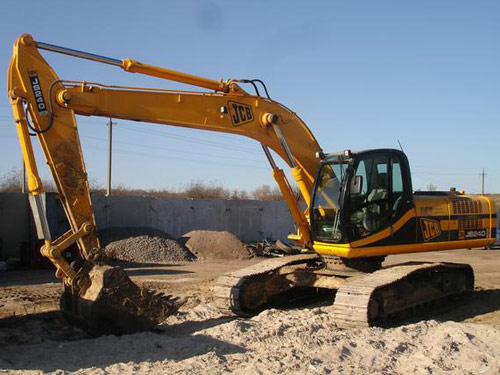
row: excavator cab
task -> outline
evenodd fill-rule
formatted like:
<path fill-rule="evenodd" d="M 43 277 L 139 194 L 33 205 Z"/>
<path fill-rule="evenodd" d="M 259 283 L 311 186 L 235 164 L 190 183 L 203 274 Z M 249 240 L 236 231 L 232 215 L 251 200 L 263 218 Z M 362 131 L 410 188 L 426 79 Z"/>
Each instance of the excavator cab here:
<path fill-rule="evenodd" d="M 368 237 L 389 227 L 406 212 L 413 207 L 412 198 L 412 186 L 408 161 L 404 153 L 398 150 L 390 149 L 377 149 L 353 153 L 348 150 L 342 153 L 329 154 L 322 160 L 318 173 L 312 196 L 312 208 L 311 223 L 313 239 L 318 241 L 339 244 L 345 244 Z"/>

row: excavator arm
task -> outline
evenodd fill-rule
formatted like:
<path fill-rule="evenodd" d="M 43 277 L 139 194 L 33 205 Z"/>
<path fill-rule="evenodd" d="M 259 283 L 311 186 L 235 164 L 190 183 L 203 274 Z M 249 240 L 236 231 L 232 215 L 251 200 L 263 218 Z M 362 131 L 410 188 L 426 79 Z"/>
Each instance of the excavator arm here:
<path fill-rule="evenodd" d="M 318 144 L 304 123 L 292 112 L 283 106 L 269 99 L 252 96 L 245 93 L 238 87 L 239 94 L 179 91 L 153 91 L 104 86 L 96 84 L 65 83 L 65 89 L 59 91 L 58 104 L 70 108 L 78 115 L 91 115 L 127 119 L 242 135 L 254 139 L 260 143 L 271 165 L 274 178 L 278 184 L 289 207 L 299 231 L 298 241 L 307 246 L 310 245 L 309 227 L 304 214 L 300 209 L 282 170 L 277 167 L 269 151 L 271 148 L 288 163 L 305 201 L 309 204 L 314 178 L 318 164 L 315 154 L 320 151 Z"/>
<path fill-rule="evenodd" d="M 88 259 L 100 246 L 96 233 L 96 228 L 79 137 L 74 114 L 71 110 L 62 111 L 55 109 L 49 93 L 57 84 L 57 76 L 33 46 L 29 35 L 24 35 L 15 43 L 13 56 L 9 67 L 8 82 L 9 93 L 28 177 L 28 189 L 34 195 L 45 238 L 45 245 L 42 250 L 42 254 L 48 257 L 57 267 L 57 276 L 70 285 L 74 280 L 76 272 L 65 261 L 60 252 L 73 243 L 77 242 L 83 259 Z M 60 239 L 53 242 L 48 227 L 44 222 L 43 206 L 38 199 L 43 188 L 38 172 L 31 141 L 30 130 L 37 136 L 58 190 L 71 230 Z"/>
<path fill-rule="evenodd" d="M 57 277 L 62 278 L 71 295 L 88 300 L 88 292 L 93 289 L 92 279 L 102 278 L 100 273 L 92 276 L 92 272 L 100 262 L 101 254 L 75 115 L 109 117 L 242 135 L 254 139 L 260 143 L 270 163 L 274 177 L 284 196 L 298 229 L 295 240 L 307 247 L 312 247 L 306 211 L 301 210 L 283 171 L 276 166 L 270 151 L 275 151 L 289 166 L 308 207 L 310 203 L 310 194 L 319 162 L 317 154 L 322 152 L 312 133 L 295 113 L 269 98 L 249 94 L 237 84 L 243 80 L 218 81 L 144 64 L 130 59 L 118 60 L 34 41 L 30 35 L 24 34 L 16 41 L 8 75 L 8 89 L 28 176 L 28 186 L 35 199 L 45 238 L 41 252 L 55 264 Z M 92 83 L 61 80 L 40 54 L 40 48 L 117 66 L 128 72 L 144 74 L 200 87 L 213 91 L 182 91 L 108 86 Z M 48 227 L 44 221 L 43 206 L 38 198 L 43 189 L 38 173 L 31 141 L 32 134 L 37 136 L 60 195 L 71 229 L 59 239 L 52 240 Z M 80 259 L 70 266 L 63 257 L 64 250 L 76 241 L 80 251 Z M 81 317 L 88 308 L 74 302 L 70 304 L 75 316 Z M 107 279 L 120 280 L 125 276 L 113 274 Z M 103 308 L 93 315 L 101 315 Z M 176 307 L 166 308 L 167 313 Z"/>

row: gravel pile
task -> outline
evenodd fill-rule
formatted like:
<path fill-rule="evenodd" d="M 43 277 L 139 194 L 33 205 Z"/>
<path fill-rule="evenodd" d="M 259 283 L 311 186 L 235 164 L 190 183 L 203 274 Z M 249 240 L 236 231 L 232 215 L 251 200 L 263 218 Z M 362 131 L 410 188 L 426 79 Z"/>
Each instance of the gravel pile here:
<path fill-rule="evenodd" d="M 183 246 L 176 241 L 170 238 L 166 233 L 159 230 L 148 228 L 109 228 L 99 232 L 99 236 L 103 247 L 107 256 L 112 259 L 137 263 L 148 263 L 161 264 L 175 262 L 183 262 L 193 260 L 194 256 Z"/>
<path fill-rule="evenodd" d="M 233 234 L 225 231 L 209 231 L 197 230 L 184 234 L 180 240 L 199 260 L 239 260 L 251 258 L 251 254 L 247 249 L 246 245 Z"/>

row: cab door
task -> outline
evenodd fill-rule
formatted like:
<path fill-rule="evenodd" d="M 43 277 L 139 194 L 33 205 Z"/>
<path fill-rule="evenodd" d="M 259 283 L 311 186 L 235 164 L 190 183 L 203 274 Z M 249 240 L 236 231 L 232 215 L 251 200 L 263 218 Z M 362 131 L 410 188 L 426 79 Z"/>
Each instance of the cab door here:
<path fill-rule="evenodd" d="M 403 153 L 396 150 L 375 150 L 362 153 L 357 155 L 353 180 L 361 185 L 355 192 L 350 194 L 349 211 L 350 242 L 356 241 L 373 235 L 391 227 L 390 235 L 393 235 L 393 225 L 401 218 L 411 205 L 411 182 L 409 178 L 409 168 L 406 158 Z"/>

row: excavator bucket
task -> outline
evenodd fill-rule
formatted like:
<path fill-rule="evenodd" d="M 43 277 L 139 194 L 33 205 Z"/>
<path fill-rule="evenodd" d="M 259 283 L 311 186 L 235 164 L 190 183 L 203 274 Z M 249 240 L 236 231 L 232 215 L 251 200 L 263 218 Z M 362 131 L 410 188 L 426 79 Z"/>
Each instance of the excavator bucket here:
<path fill-rule="evenodd" d="M 67 320 L 94 336 L 110 334 L 123 335 L 148 330 L 163 322 L 170 315 L 177 311 L 184 301 L 174 297 L 152 292 L 146 289 L 138 287 L 128 276 L 122 268 L 106 265 L 94 265 L 87 274 L 90 285 L 82 295 L 74 294 L 70 287 L 66 287 L 61 297 L 61 311 Z"/>

